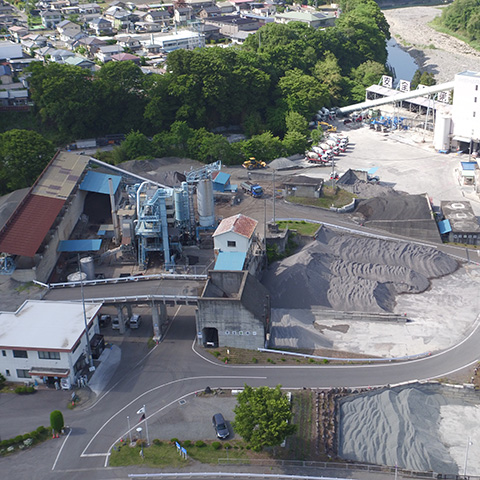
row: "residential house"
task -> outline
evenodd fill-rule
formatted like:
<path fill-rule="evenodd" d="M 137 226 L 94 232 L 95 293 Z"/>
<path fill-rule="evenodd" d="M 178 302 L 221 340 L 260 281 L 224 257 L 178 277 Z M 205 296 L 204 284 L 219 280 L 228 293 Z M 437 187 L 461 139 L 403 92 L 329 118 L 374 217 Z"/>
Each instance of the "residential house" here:
<path fill-rule="evenodd" d="M 96 71 L 97 67 L 95 63 L 92 61 L 81 56 L 77 55 L 71 57 L 67 57 L 65 60 L 65 64 L 70 65 L 78 66 L 84 70 L 88 70 L 92 72 Z"/>
<path fill-rule="evenodd" d="M 116 35 L 117 45 L 120 45 L 123 49 L 127 49 L 134 52 L 139 50 L 143 47 L 141 43 L 138 39 L 131 36 L 124 36 Z"/>
<path fill-rule="evenodd" d="M 98 50 L 99 47 L 107 45 L 106 41 L 102 39 L 96 37 L 90 36 L 86 36 L 88 37 L 80 38 L 78 41 L 76 47 L 85 47 L 89 54 L 93 56 Z"/>
<path fill-rule="evenodd" d="M 76 55 L 72 52 L 67 50 L 61 49 L 57 49 L 50 47 L 44 47 L 35 51 L 35 57 L 45 62 L 48 61 L 61 64 L 65 63 L 66 58 L 71 57 Z"/>
<path fill-rule="evenodd" d="M 113 33 L 112 24 L 111 22 L 102 17 L 98 17 L 88 22 L 88 25 L 90 29 L 92 29 L 95 35 L 109 35 Z"/>
<path fill-rule="evenodd" d="M 21 382 L 34 379 L 40 383 L 60 385 L 61 379 L 66 379 L 66 388 L 75 383 L 82 370 L 90 363 L 87 357 L 88 345 L 99 334 L 98 313 L 102 305 L 98 303 L 83 305 L 77 302 L 59 302 L 35 300 L 26 300 L 16 312 L 0 312 L 0 328 L 2 332 L 0 339 L 0 348 L 2 352 L 0 359 L 0 372 L 8 381 Z"/>
<path fill-rule="evenodd" d="M 58 23 L 59 24 L 62 20 L 62 16 L 60 12 L 58 11 L 50 10 L 46 10 L 39 13 L 42 20 L 42 24 L 44 28 L 50 29 L 54 29 Z"/>
<path fill-rule="evenodd" d="M 12 84 L 13 82 L 13 73 L 12 69 L 10 65 L 6 63 L 2 64 L 0 64 L 0 85 L 4 86 L 5 85 Z"/>
<path fill-rule="evenodd" d="M 171 20 L 171 16 L 169 12 L 166 10 L 154 10 L 152 11 L 148 11 L 146 15 L 143 17 L 143 21 L 150 23 L 155 23 L 160 24 L 163 26 L 165 26 L 169 24 Z"/>
<path fill-rule="evenodd" d="M 123 53 L 123 49 L 120 45 L 114 44 L 116 45 L 107 45 L 99 47 L 98 51 L 96 52 L 95 57 L 99 60 L 104 63 L 106 63 L 111 60 L 112 55 L 118 54 L 119 53 Z"/>
<path fill-rule="evenodd" d="M 59 0 L 51 3 L 51 8 L 52 10 L 61 11 L 61 9 L 70 6 L 69 2 L 65 0 Z"/>
<path fill-rule="evenodd" d="M 205 38 L 205 42 L 207 43 L 211 41 L 215 41 L 219 40 L 222 36 L 220 33 L 220 27 L 218 26 L 213 25 L 209 25 L 202 23 L 200 26 L 200 30 L 204 36 Z"/>
<path fill-rule="evenodd" d="M 78 7 L 81 14 L 86 15 L 97 14 L 101 14 L 101 10 L 100 6 L 95 3 L 92 3 L 88 4 L 79 4 Z"/>
<path fill-rule="evenodd" d="M 61 9 L 61 13 L 66 17 L 68 17 L 71 15 L 78 15 L 82 12 L 80 12 L 80 8 L 77 6 L 68 6 L 70 7 L 65 7 Z"/>
<path fill-rule="evenodd" d="M 185 24 L 192 19 L 193 15 L 193 9 L 190 7 L 176 7 L 174 13 L 174 18 L 176 23 L 179 24 Z"/>
<path fill-rule="evenodd" d="M 217 6 L 213 5 L 215 6 L 211 6 L 203 8 L 198 14 L 199 18 L 204 18 L 220 16 L 222 13 L 221 9 Z"/>
<path fill-rule="evenodd" d="M 120 29 L 129 28 L 131 21 L 131 12 L 124 9 L 116 6 L 111 6 L 113 7 L 108 8 L 104 13 L 105 18 L 111 22 L 115 29 Z"/>
<path fill-rule="evenodd" d="M 45 36 L 33 33 L 32 33 L 22 37 L 20 44 L 21 43 L 23 49 L 25 50 L 35 48 L 41 48 L 47 46 L 47 39 Z"/>
<path fill-rule="evenodd" d="M 33 62 L 38 61 L 37 59 L 33 58 L 19 58 L 15 59 L 10 59 L 9 63 L 13 71 L 16 75 L 23 72 L 23 70 L 27 67 Z"/>
<path fill-rule="evenodd" d="M 28 28 L 21 26 L 19 26 L 15 25 L 8 28 L 8 30 L 15 42 L 20 43 L 21 38 L 29 33 Z"/>
<path fill-rule="evenodd" d="M 59 23 L 56 27 L 57 31 L 61 34 L 67 30 L 73 32 L 77 33 L 81 32 L 81 26 L 77 24 L 68 20 L 63 20 L 63 21 Z"/>
<path fill-rule="evenodd" d="M 157 23 L 147 22 L 137 21 L 135 24 L 135 29 L 137 32 L 144 33 L 150 33 L 159 32 L 167 28 L 168 27 L 164 27 L 161 23 Z"/>
<path fill-rule="evenodd" d="M 76 47 L 75 46 L 79 39 L 86 37 L 87 37 L 87 34 L 83 32 L 82 31 L 78 32 L 74 30 L 64 30 L 60 35 L 60 40 L 64 43 L 66 47 L 72 50 Z"/>
<path fill-rule="evenodd" d="M 214 251 L 216 255 L 221 251 L 224 252 L 240 252 L 247 253 L 251 249 L 256 227 L 259 223 L 255 220 L 242 214 L 237 214 L 237 215 L 225 218 L 222 220 L 213 234 L 214 244 Z"/>
<path fill-rule="evenodd" d="M 192 8 L 194 12 L 199 12 L 203 9 L 207 7 L 210 7 L 215 5 L 215 0 L 185 0 L 185 2 L 184 2 L 186 6 Z"/>
<path fill-rule="evenodd" d="M 123 52 L 125 53 L 120 53 L 112 55 L 111 56 L 111 60 L 114 61 L 118 62 L 131 61 L 137 65 L 140 65 L 140 58 L 137 56 L 127 53 Z"/>
<path fill-rule="evenodd" d="M 23 106 L 28 104 L 28 90 L 8 90 L 0 91 L 0 106 L 5 108 L 12 107 L 16 107 Z"/>
<path fill-rule="evenodd" d="M 235 7 L 231 2 L 227 1 L 223 2 L 217 2 L 216 5 L 220 10 L 222 15 L 227 15 L 232 13 L 236 11 Z"/>
<path fill-rule="evenodd" d="M 205 24 L 214 25 L 220 27 L 220 33 L 226 37 L 230 37 L 236 35 L 241 31 L 246 32 L 253 32 L 257 31 L 260 27 L 259 22 L 254 19 L 244 18 L 233 15 L 228 16 L 224 16 L 208 18 L 204 19 Z"/>

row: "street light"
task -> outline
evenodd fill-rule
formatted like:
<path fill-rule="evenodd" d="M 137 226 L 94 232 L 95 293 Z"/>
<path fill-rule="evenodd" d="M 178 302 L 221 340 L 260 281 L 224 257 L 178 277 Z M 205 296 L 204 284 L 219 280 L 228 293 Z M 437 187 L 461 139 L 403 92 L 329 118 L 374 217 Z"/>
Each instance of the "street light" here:
<path fill-rule="evenodd" d="M 142 429 L 143 428 L 139 427 L 135 430 L 138 432 L 140 439 L 141 450 L 140 451 L 140 455 L 142 458 L 142 459 L 144 458 L 143 445 L 142 433 Z"/>
<path fill-rule="evenodd" d="M 467 478 L 467 471 L 468 457 L 469 449 L 470 445 L 473 445 L 473 442 L 471 442 L 470 437 L 468 437 L 466 449 L 465 459 L 464 468 L 464 477 Z"/>

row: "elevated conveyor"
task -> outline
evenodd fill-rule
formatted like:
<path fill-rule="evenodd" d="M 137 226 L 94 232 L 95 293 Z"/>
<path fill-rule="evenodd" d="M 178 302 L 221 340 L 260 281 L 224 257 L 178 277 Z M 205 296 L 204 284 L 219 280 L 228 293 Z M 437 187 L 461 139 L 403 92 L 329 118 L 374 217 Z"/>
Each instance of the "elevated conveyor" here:
<path fill-rule="evenodd" d="M 437 93 L 442 91 L 453 90 L 454 86 L 454 81 L 444 83 L 406 92 L 398 92 L 394 95 L 373 100 L 367 100 L 367 101 L 339 108 L 338 113 L 346 114 L 354 111 L 363 110 L 391 103 L 393 103 L 420 97 Z"/>

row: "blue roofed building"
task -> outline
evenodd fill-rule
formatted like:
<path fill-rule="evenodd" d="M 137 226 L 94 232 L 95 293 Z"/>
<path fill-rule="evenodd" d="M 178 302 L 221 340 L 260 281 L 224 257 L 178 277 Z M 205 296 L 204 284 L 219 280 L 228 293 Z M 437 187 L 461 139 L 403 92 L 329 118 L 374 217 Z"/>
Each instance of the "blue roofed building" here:
<path fill-rule="evenodd" d="M 121 176 L 106 174 L 90 170 L 88 171 L 80 185 L 80 189 L 84 191 L 105 194 L 110 194 L 109 183 L 109 179 L 112 179 L 113 191 L 115 194 L 121 181 Z"/>
<path fill-rule="evenodd" d="M 224 252 L 220 251 L 218 254 L 215 265 L 214 270 L 225 271 L 241 271 L 244 269 L 246 258 L 246 252 Z"/>

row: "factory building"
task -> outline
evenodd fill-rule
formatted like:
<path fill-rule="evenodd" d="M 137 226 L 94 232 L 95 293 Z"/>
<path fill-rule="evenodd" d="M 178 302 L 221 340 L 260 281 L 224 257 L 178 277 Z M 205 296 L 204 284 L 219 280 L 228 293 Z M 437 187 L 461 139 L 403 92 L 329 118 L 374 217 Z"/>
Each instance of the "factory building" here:
<path fill-rule="evenodd" d="M 452 242 L 457 243 L 473 245 L 480 245 L 480 226 L 471 206 L 468 201 L 441 201 L 441 210 L 445 219 L 439 223 L 440 232 L 446 237 L 448 242 Z"/>

